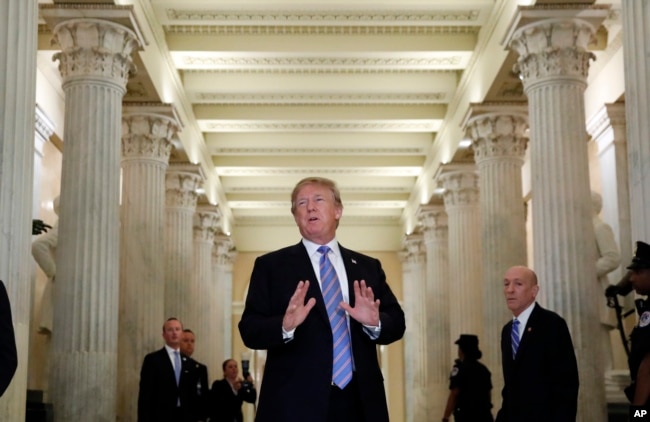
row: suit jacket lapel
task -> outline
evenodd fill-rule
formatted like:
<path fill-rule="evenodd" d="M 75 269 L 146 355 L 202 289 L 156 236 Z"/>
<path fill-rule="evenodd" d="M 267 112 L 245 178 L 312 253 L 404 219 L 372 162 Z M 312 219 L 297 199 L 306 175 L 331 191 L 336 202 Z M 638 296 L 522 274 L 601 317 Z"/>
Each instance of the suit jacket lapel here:
<path fill-rule="evenodd" d="M 357 262 L 354 257 L 354 254 L 350 250 L 343 248 L 339 243 L 339 250 L 340 250 L 345 269 L 348 282 L 348 294 L 349 302 L 350 306 L 354 306 L 355 300 L 354 290 L 353 285 L 354 281 L 359 279 Z"/>

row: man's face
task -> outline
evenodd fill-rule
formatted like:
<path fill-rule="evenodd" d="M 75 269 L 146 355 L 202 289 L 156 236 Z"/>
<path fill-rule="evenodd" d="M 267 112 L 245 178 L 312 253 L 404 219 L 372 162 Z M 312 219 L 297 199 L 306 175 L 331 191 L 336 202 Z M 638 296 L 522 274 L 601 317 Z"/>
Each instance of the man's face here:
<path fill-rule="evenodd" d="M 335 203 L 334 196 L 329 188 L 316 184 L 310 184 L 303 187 L 299 190 L 296 196 L 294 218 L 299 228 L 301 234 L 304 238 L 320 245 L 326 244 L 335 237 L 337 223 L 342 214 L 342 208 Z"/>
<path fill-rule="evenodd" d="M 525 267 L 511 267 L 506 273 L 504 277 L 504 293 L 508 307 L 515 317 L 517 316 L 535 301 L 536 295 L 539 289 L 537 285 L 534 281 L 534 276 L 531 270 Z"/>
<path fill-rule="evenodd" d="M 171 321 L 166 321 L 163 327 L 163 337 L 167 345 L 172 348 L 177 349 L 180 347 L 183 332 L 181 323 L 177 320 L 169 320 Z"/>
<path fill-rule="evenodd" d="M 195 337 L 193 333 L 189 332 L 183 332 L 182 340 L 180 347 L 181 352 L 187 356 L 191 357 L 194 351 Z"/>
<path fill-rule="evenodd" d="M 640 269 L 632 270 L 630 281 L 634 289 L 638 294 L 642 295 L 646 295 L 650 294 L 650 268 L 642 268 Z"/>
<path fill-rule="evenodd" d="M 224 372 L 224 378 L 231 379 L 236 379 L 238 375 L 238 365 L 236 361 L 234 360 L 229 360 L 226 364 Z"/>

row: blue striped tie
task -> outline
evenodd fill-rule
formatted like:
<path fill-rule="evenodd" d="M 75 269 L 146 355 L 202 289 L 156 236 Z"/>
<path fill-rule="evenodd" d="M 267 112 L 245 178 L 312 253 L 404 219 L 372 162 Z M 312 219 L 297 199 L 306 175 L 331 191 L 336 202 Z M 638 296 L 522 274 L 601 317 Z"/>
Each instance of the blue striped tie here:
<path fill-rule="evenodd" d="M 520 343 L 519 330 L 519 320 L 516 318 L 514 318 L 512 326 L 511 337 L 512 352 L 513 360 L 516 356 L 516 354 Z"/>
<path fill-rule="evenodd" d="M 333 357 L 332 380 L 339 388 L 343 389 L 352 380 L 352 363 L 350 339 L 345 312 L 339 305 L 343 300 L 339 281 L 335 270 L 328 256 L 330 248 L 326 246 L 320 246 L 317 251 L 321 253 L 320 264 L 320 272 L 322 292 L 328 314 L 333 336 Z"/>

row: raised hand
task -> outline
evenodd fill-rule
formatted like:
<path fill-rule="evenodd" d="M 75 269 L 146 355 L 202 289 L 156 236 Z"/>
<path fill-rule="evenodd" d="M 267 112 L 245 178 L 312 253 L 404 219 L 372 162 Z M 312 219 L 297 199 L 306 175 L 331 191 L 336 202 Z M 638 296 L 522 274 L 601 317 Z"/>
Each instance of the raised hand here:
<path fill-rule="evenodd" d="M 380 299 L 374 299 L 374 294 L 371 287 L 366 286 L 365 280 L 360 281 L 355 280 L 353 286 L 355 298 L 355 306 L 351 307 L 348 303 L 342 302 L 341 306 L 349 315 L 349 316 L 362 324 L 370 326 L 379 326 L 379 313 Z"/>
<path fill-rule="evenodd" d="M 309 286 L 309 280 L 299 282 L 295 291 L 290 300 L 285 313 L 282 326 L 285 331 L 291 331 L 304 322 L 308 314 L 314 306 L 316 302 L 315 298 L 310 298 L 305 304 L 305 299 Z"/>

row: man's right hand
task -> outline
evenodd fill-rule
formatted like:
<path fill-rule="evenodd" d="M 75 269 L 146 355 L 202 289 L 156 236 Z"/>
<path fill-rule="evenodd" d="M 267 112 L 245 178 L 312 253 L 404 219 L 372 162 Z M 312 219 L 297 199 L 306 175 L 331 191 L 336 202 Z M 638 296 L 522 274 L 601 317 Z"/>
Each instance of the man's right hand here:
<path fill-rule="evenodd" d="M 293 330 L 298 326 L 303 323 L 309 313 L 314 306 L 316 302 L 315 298 L 310 298 L 305 304 L 305 299 L 309 286 L 309 280 L 299 282 L 295 291 L 290 300 L 283 318 L 282 328 L 288 332 Z"/>

